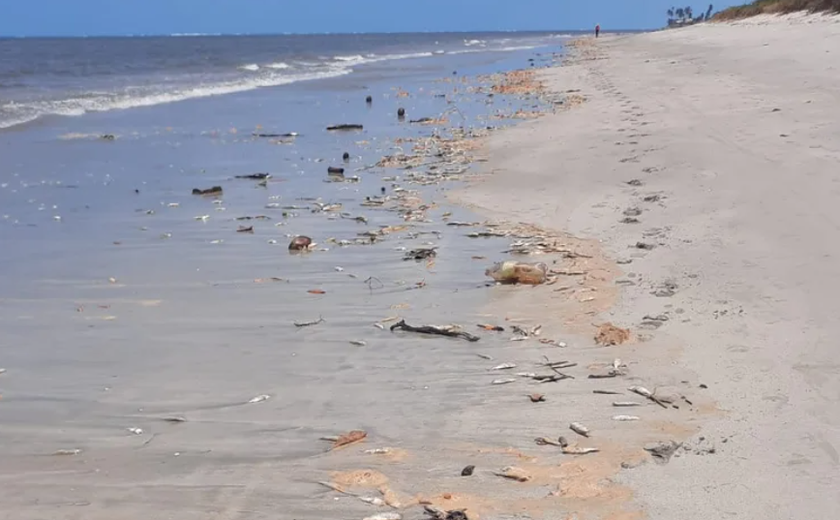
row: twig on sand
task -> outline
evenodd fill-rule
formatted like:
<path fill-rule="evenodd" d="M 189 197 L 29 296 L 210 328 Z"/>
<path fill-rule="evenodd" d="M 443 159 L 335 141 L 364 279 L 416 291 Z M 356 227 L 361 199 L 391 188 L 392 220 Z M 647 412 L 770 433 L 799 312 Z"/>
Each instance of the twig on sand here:
<path fill-rule="evenodd" d="M 318 320 L 317 320 L 306 322 L 294 322 L 294 325 L 299 328 L 304 327 L 313 326 L 321 323 L 325 321 L 320 315 Z"/>

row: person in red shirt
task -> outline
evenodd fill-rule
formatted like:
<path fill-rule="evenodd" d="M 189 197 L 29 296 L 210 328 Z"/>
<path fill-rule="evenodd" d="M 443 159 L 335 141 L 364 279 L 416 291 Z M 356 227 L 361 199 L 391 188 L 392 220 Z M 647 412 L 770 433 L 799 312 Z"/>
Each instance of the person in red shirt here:
<path fill-rule="evenodd" d="M 600 26 L 598 23 L 595 27 L 595 37 L 598 38 L 600 33 Z"/>

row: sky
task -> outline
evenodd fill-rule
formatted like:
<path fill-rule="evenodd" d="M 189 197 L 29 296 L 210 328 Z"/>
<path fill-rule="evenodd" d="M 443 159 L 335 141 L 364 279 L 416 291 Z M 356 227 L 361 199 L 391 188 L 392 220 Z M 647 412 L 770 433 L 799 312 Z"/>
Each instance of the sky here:
<path fill-rule="evenodd" d="M 355 32 L 472 31 L 489 30 L 560 30 L 589 29 L 599 23 L 603 29 L 650 29 L 664 26 L 666 9 L 676 4 L 670 0 L 262 0 L 0 0 L 0 36 L 80 36 L 169 34 L 180 33 L 237 34 Z M 716 9 L 744 3 L 737 0 L 715 2 Z M 691 5 L 696 13 L 707 10 L 708 3 L 704 0 Z"/>

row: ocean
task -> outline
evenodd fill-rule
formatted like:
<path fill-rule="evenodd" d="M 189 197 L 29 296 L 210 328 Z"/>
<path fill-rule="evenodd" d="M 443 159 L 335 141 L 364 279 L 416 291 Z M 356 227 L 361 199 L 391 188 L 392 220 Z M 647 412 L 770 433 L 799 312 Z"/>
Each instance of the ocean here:
<path fill-rule="evenodd" d="M 492 362 L 475 354 L 515 360 L 510 337 L 475 329 L 476 323 L 503 323 L 505 318 L 481 313 L 487 299 L 504 297 L 486 278 L 484 269 L 509 257 L 510 238 L 467 236 L 483 229 L 481 217 L 448 202 L 446 193 L 476 171 L 475 162 L 437 159 L 435 148 L 455 136 L 478 136 L 518 122 L 517 114 L 554 110 L 555 104 L 537 96 L 493 93 L 489 76 L 552 65 L 562 56 L 565 33 L 453 34 L 46 39 L 0 40 L 0 271 L 0 481 L 0 509 L 17 520 L 84 517 L 88 520 L 123 518 L 362 518 L 372 513 L 369 504 L 342 499 L 317 484 L 337 472 L 366 468 L 389 474 L 405 492 L 435 489 L 427 472 L 443 466 L 455 476 L 470 458 L 452 455 L 467 445 L 494 445 L 493 429 L 461 421 L 488 407 Z M 457 323 L 482 336 L 480 343 L 388 331 L 400 318 L 412 325 Z M 392 455 L 374 460 L 356 448 L 330 453 L 321 439 L 358 429 L 369 433 L 367 448 L 390 447 Z M 317 245 L 309 254 L 290 254 L 286 246 L 295 235 L 309 235 Z M 413 156 L 419 148 L 425 159 L 407 168 L 379 163 L 383 157 Z M 405 260 L 411 249 L 436 247 L 434 261 Z M 359 131 L 330 132 L 327 125 L 363 124 Z M 191 194 L 218 185 L 224 192 L 211 198 Z M 265 183 L 239 176 L 270 173 Z M 344 178 L 328 175 L 328 167 L 344 168 Z"/>
<path fill-rule="evenodd" d="M 532 49 L 552 43 L 566 34 L 528 33 L 424 33 L 419 34 L 298 35 L 278 36 L 201 36 L 51 39 L 0 39 L 0 128 L 10 127 L 52 115 L 73 116 L 91 112 L 139 107 L 353 74 L 364 64 L 378 64 L 399 70 L 397 63 L 407 60 L 464 54 L 484 55 L 485 60 L 492 54 Z"/>

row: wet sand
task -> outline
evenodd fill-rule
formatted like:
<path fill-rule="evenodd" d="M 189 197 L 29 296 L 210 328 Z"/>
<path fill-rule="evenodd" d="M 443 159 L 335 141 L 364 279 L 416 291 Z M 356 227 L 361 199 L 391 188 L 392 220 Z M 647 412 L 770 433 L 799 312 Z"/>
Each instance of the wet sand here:
<path fill-rule="evenodd" d="M 628 366 L 625 377 L 601 380 L 578 379 L 547 385 L 545 408 L 516 405 L 513 395 L 462 416 L 465 424 L 488 423 L 515 448 L 539 457 L 528 443 L 539 428 L 573 437 L 566 425 L 575 419 L 595 432 L 585 443 L 610 448 L 569 462 L 541 461 L 555 472 L 548 477 L 530 461 L 520 464 L 537 474 L 534 487 L 560 486 L 560 498 L 531 504 L 554 518 L 630 518 L 670 519 L 749 518 L 784 519 L 835 516 L 840 512 L 840 391 L 838 371 L 836 296 L 840 290 L 836 234 L 840 213 L 836 205 L 840 108 L 838 103 L 840 19 L 793 16 L 782 18 L 763 17 L 736 24 L 713 24 L 651 34 L 580 40 L 569 62 L 542 75 L 550 89 L 584 96 L 583 104 L 489 137 L 483 178 L 453 196 L 464 204 L 499 221 L 531 223 L 588 252 L 594 258 L 575 262 L 585 275 L 570 277 L 567 290 L 498 288 L 486 311 L 577 332 L 567 348 L 544 352 L 527 345 L 517 355 L 535 360 L 543 354 L 601 368 L 617 357 Z M 672 395 L 678 407 L 611 408 L 610 400 L 642 400 L 635 395 L 592 395 L 593 388 L 626 389 L 630 384 L 644 385 L 659 396 Z M 629 344 L 599 348 L 592 339 L 596 326 L 608 321 L 632 331 Z M 666 440 L 685 443 L 666 465 L 656 463 L 642 450 L 646 442 Z M 638 422 L 611 422 L 615 413 L 639 415 Z M 571 464 L 581 465 L 566 481 L 561 473 Z"/>

